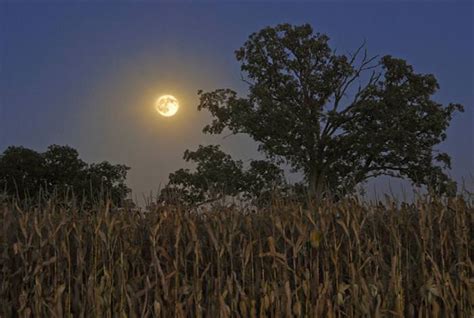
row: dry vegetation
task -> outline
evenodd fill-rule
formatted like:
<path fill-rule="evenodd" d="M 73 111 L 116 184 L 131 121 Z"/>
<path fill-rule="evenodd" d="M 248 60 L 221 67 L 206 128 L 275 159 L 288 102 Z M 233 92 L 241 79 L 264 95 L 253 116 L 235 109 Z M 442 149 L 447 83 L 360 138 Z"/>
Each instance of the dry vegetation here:
<path fill-rule="evenodd" d="M 0 207 L 1 240 L 0 271 L 0 316 L 43 317 L 213 317 L 389 317 L 393 316 L 446 317 L 470 317 L 473 312 L 473 275 L 472 248 L 473 208 L 472 201 L 461 199 L 446 201 L 426 198 L 412 205 L 403 205 L 398 208 L 393 204 L 367 206 L 354 199 L 336 204 L 323 204 L 317 208 L 303 208 L 295 204 L 275 203 L 271 210 L 245 213 L 236 209 L 224 209 L 199 214 L 170 208 L 142 215 L 126 211 L 114 212 L 105 205 L 86 211 L 52 202 L 43 206 L 23 206 L 9 202 Z"/>

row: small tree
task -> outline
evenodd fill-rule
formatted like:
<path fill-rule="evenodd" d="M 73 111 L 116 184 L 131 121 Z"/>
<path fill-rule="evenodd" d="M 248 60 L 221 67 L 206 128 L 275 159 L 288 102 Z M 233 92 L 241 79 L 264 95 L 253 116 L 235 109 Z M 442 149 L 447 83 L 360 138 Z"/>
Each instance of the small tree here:
<path fill-rule="evenodd" d="M 250 200 L 257 205 L 263 204 L 262 193 L 268 198 L 269 194 L 274 190 L 285 186 L 282 169 L 266 161 L 251 161 L 248 170 L 244 169 L 242 161 L 236 161 L 222 151 L 219 146 L 212 145 L 208 146 L 201 146 L 195 151 L 186 150 L 184 154 L 184 161 L 196 163 L 195 173 L 187 169 L 180 169 L 170 175 L 168 184 L 160 193 L 159 201 L 172 204 L 199 205 L 214 202 L 227 197 L 235 197 L 240 196 L 245 199 Z"/>
<path fill-rule="evenodd" d="M 94 200 L 105 196 L 112 199 L 117 204 L 121 204 L 126 197 L 130 190 L 125 183 L 128 167 L 123 165 L 115 165 L 106 161 L 96 164 L 88 164 L 80 159 L 77 150 L 67 146 L 50 145 L 45 153 L 41 153 L 22 147 L 9 146 L 0 157 L 0 189 L 10 195 L 17 196 L 22 199 L 29 197 L 35 197 L 41 190 L 45 193 L 50 194 L 54 191 L 61 195 L 66 194 L 68 190 L 72 190 L 78 198 L 90 203 Z"/>
<path fill-rule="evenodd" d="M 25 198 L 31 195 L 36 195 L 41 187 L 45 187 L 46 183 L 46 167 L 44 157 L 40 154 L 33 150 L 22 147 L 9 146 L 0 157 L 0 192 L 6 191 L 6 193 L 21 198 Z"/>
<path fill-rule="evenodd" d="M 82 172 L 82 182 L 76 187 L 81 190 L 81 194 L 85 194 L 87 198 L 97 199 L 98 198 L 110 198 L 115 204 L 122 205 L 130 190 L 125 184 L 127 173 L 130 168 L 124 165 L 117 164 L 115 165 L 105 161 L 91 164 Z"/>
<path fill-rule="evenodd" d="M 440 86 L 433 75 L 416 73 L 411 65 L 403 60 L 389 56 L 369 57 L 364 44 L 352 54 L 344 55 L 338 54 L 329 45 L 329 39 L 325 34 L 314 33 L 310 25 L 294 26 L 282 24 L 275 27 L 267 27 L 252 35 L 236 53 L 236 58 L 241 64 L 241 70 L 247 75 L 243 79 L 248 85 L 249 91 L 247 97 L 238 97 L 236 92 L 230 89 L 220 89 L 210 92 L 199 92 L 200 100 L 198 110 L 207 109 L 213 117 L 212 122 L 203 129 L 204 133 L 219 134 L 228 129 L 234 134 L 244 133 L 253 138 L 267 157 L 279 163 L 286 162 L 296 171 L 303 172 L 311 195 L 317 199 L 327 194 L 343 195 L 354 190 L 356 185 L 370 178 L 383 175 L 408 178 L 416 185 L 425 185 L 440 193 L 455 192 L 455 185 L 442 170 L 450 167 L 450 156 L 434 148 L 446 138 L 446 130 L 454 112 L 464 110 L 460 104 L 442 105 L 431 98 Z"/>
<path fill-rule="evenodd" d="M 84 177 L 83 172 L 87 165 L 84 161 L 79 158 L 79 154 L 77 150 L 68 146 L 50 145 L 46 152 L 42 154 L 45 161 L 47 183 L 49 188 L 57 190 L 61 192 L 65 191 L 68 188 L 77 188 L 81 181 L 80 179 Z"/>

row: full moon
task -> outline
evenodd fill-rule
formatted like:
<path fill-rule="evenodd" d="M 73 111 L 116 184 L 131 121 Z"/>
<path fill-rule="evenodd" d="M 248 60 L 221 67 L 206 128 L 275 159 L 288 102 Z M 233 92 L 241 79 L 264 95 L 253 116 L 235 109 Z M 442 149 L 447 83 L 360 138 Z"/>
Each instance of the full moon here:
<path fill-rule="evenodd" d="M 155 107 L 158 112 L 159 113 L 163 116 L 168 117 L 174 116 L 178 110 L 179 109 L 179 105 L 178 101 L 174 96 L 170 95 L 164 95 L 160 97 L 159 97 L 155 104 Z"/>

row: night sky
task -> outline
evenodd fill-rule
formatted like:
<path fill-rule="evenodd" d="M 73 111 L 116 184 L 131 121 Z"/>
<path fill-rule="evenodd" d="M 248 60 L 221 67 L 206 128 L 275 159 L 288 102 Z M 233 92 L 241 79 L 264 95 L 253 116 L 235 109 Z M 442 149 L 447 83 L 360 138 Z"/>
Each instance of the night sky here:
<path fill-rule="evenodd" d="M 169 173 L 185 165 L 181 157 L 185 149 L 195 149 L 200 144 L 219 143 L 236 158 L 245 160 L 256 157 L 256 146 L 245 137 L 212 137 L 203 135 L 200 130 L 209 120 L 209 114 L 197 112 L 197 89 L 233 88 L 245 94 L 245 84 L 241 81 L 240 67 L 234 57 L 234 50 L 240 47 L 251 33 L 269 25 L 310 23 L 316 31 L 330 35 L 332 46 L 342 53 L 354 50 L 366 39 L 370 54 L 388 54 L 405 59 L 419 72 L 435 74 L 441 87 L 434 99 L 445 104 L 452 102 L 464 104 L 466 112 L 455 116 L 448 133 L 448 139 L 440 148 L 453 156 L 452 176 L 460 182 L 464 176 L 471 190 L 474 183 L 473 128 L 474 83 L 473 2 L 443 2 L 327 3 L 242 3 L 222 4 L 210 3 L 154 4 L 149 2 L 137 3 L 92 3 L 63 4 L 59 2 L 31 3 L 0 3 L 0 153 L 9 145 L 22 145 L 43 152 L 49 144 L 67 144 L 77 149 L 86 162 L 108 161 L 130 165 L 128 184 L 138 197 L 157 189 L 166 182 Z M 181 108 L 176 117 L 166 118 L 157 115 L 153 103 L 160 94 L 172 94 L 180 100 Z M 377 183 L 377 189 L 387 189 L 386 181 Z"/>

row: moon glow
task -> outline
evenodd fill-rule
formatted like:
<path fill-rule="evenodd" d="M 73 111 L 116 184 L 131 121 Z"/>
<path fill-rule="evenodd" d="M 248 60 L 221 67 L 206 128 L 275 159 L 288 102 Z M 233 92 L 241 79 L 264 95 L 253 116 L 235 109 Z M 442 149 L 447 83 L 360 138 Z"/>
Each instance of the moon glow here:
<path fill-rule="evenodd" d="M 170 95 L 164 95 L 160 97 L 159 97 L 155 104 L 155 108 L 161 116 L 170 117 L 175 115 L 179 108 L 179 103 L 177 99 L 174 96 Z"/>

